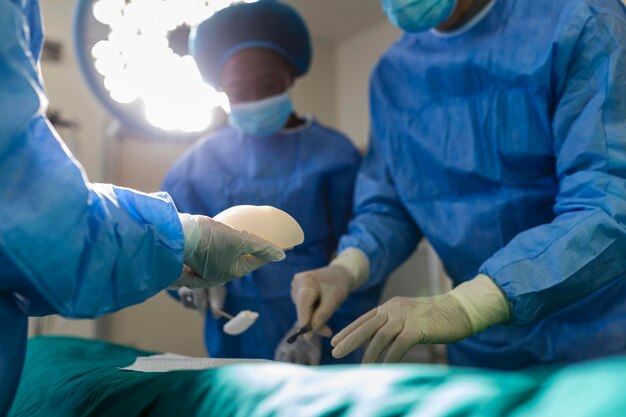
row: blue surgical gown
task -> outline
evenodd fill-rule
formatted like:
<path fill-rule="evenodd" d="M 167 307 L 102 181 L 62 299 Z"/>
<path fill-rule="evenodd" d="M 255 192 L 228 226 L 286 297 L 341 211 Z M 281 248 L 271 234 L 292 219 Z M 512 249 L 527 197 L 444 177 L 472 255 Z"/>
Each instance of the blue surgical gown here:
<path fill-rule="evenodd" d="M 512 323 L 496 326 L 449 347 L 449 361 L 455 365 L 514 369 L 541 363 L 566 363 L 626 352 L 626 34 L 626 12 L 619 0 L 498 0 L 492 10 L 476 26 L 457 36 L 445 37 L 433 32 L 403 35 L 381 58 L 372 75 L 370 89 L 372 129 L 370 150 L 357 179 L 355 217 L 339 248 L 359 247 L 369 255 L 372 274 L 368 285 L 376 285 L 409 255 L 422 235 L 428 237 L 456 285 L 484 272 L 504 291 L 512 307 Z"/>
<path fill-rule="evenodd" d="M 322 267 L 327 265 L 350 219 L 354 181 L 361 158 L 349 140 L 337 132 L 323 126 L 313 119 L 306 126 L 281 132 L 266 138 L 251 137 L 227 125 L 202 141 L 179 160 L 167 175 L 162 189 L 169 192 L 180 209 L 191 213 L 213 216 L 232 206 L 248 204 L 253 205 L 270 205 L 281 209 L 292 215 L 304 229 L 305 243 L 288 252 L 285 262 L 269 264 L 241 279 L 227 284 L 227 295 L 224 310 L 232 314 L 247 309 L 259 312 L 261 317 L 247 332 L 239 336 L 227 336 L 222 330 L 224 319 L 215 320 L 209 313 L 206 321 L 205 334 L 207 347 L 211 356 L 273 359 L 275 350 L 280 340 L 296 322 L 296 311 L 290 296 L 290 286 L 293 276 L 299 272 Z M 379 299 L 381 285 L 375 285 L 367 291 L 351 296 L 328 324 L 335 330 L 339 330 L 376 305 Z M 333 363 L 328 340 L 324 340 L 323 363 Z M 360 352 L 346 359 L 345 362 L 358 362 Z"/>
<path fill-rule="evenodd" d="M 78 163 L 63 144 L 45 117 L 47 102 L 38 66 L 43 38 L 38 1 L 0 0 L 0 416 L 5 416 L 18 383 L 26 344 L 27 316 L 56 313 L 75 318 L 98 316 L 147 299 L 174 281 L 181 272 L 184 237 L 174 204 L 166 194 L 148 195 L 108 185 L 90 183 Z"/>

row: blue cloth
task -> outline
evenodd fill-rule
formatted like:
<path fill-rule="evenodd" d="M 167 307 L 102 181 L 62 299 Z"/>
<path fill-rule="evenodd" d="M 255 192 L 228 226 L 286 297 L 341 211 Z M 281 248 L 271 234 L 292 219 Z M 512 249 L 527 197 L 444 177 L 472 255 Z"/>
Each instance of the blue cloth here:
<path fill-rule="evenodd" d="M 70 317 L 95 317 L 144 300 L 173 282 L 181 272 L 184 237 L 174 204 L 166 194 L 148 195 L 117 187 L 89 183 L 80 165 L 69 153 L 45 117 L 47 102 L 37 64 L 43 40 L 38 1 L 34 0 L 0 0 L 0 220 L 0 384 L 0 416 L 4 415 L 19 375 L 26 341 L 26 316 L 58 313 Z"/>
<path fill-rule="evenodd" d="M 620 0 L 499 0 L 482 21 L 465 33 L 445 38 L 436 33 L 406 34 L 383 55 L 371 79 L 372 146 L 357 180 L 355 199 L 356 216 L 339 249 L 355 246 L 365 251 L 371 260 L 372 276 L 369 285 L 377 284 L 407 257 L 423 234 L 431 241 L 456 285 L 482 273 L 491 277 L 505 293 L 513 308 L 513 323 L 495 327 L 450 347 L 451 363 L 514 369 L 538 363 L 569 362 L 626 352 L 626 229 L 626 13 Z"/>
<path fill-rule="evenodd" d="M 327 266 L 340 237 L 346 230 L 350 218 L 354 180 L 361 157 L 346 137 L 311 120 L 308 126 L 280 132 L 265 138 L 256 138 L 228 126 L 217 131 L 192 149 L 175 164 L 164 181 L 163 189 L 169 192 L 180 209 L 187 212 L 212 216 L 232 206 L 245 204 L 274 206 L 292 215 L 304 229 L 305 243 L 288 252 L 286 261 L 269 264 L 241 279 L 227 284 L 226 312 L 236 313 L 242 309 L 250 309 L 262 313 L 257 323 L 242 336 L 234 337 L 224 335 L 221 329 L 222 321 L 215 322 L 212 317 L 207 317 L 206 330 L 207 347 L 211 355 L 217 357 L 244 357 L 272 359 L 278 342 L 296 321 L 295 308 L 290 298 L 290 286 L 293 276 L 298 272 Z M 374 286 L 371 290 L 350 298 L 332 324 L 336 331 L 375 306 L 379 299 L 381 286 Z M 330 352 L 326 348 L 325 361 L 331 361 Z"/>
<path fill-rule="evenodd" d="M 219 87 L 222 68 L 229 58 L 241 50 L 249 48 L 265 48 L 275 51 L 288 61 L 294 68 L 296 77 L 304 75 L 310 67 L 312 56 L 312 47 L 309 33 L 305 22 L 298 12 L 289 5 L 273 0 L 262 0 L 251 3 L 237 3 L 219 11 L 193 29 L 190 38 L 190 50 L 204 79 L 213 86 Z"/>

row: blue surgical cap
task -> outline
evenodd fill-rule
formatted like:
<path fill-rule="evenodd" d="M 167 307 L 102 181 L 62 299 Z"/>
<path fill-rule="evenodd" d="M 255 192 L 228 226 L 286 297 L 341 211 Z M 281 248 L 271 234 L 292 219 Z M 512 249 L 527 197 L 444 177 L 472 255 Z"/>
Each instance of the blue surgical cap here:
<path fill-rule="evenodd" d="M 252 3 L 236 3 L 218 12 L 197 26 L 192 32 L 190 38 L 190 50 L 205 81 L 217 88 L 220 88 L 220 77 L 223 66 L 229 58 L 243 49 L 259 47 L 273 50 L 282 56 L 295 68 L 296 76 L 302 76 L 309 70 L 312 52 L 310 37 L 305 22 L 298 12 L 291 7 L 276 0 L 262 0 Z"/>

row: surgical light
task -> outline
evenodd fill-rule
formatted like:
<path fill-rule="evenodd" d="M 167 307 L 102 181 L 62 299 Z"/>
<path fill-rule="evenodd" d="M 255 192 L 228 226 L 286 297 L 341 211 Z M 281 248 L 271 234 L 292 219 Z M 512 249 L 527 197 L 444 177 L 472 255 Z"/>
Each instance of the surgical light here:
<path fill-rule="evenodd" d="M 75 37 L 79 61 L 90 86 L 105 105 L 121 121 L 140 125 L 144 123 L 163 131 L 188 133 L 201 132 L 210 127 L 214 108 L 227 106 L 226 97 L 204 82 L 187 48 L 187 41 L 190 28 L 206 19 L 219 10 L 232 4 L 234 0 L 82 0 L 78 2 L 75 18 Z"/>

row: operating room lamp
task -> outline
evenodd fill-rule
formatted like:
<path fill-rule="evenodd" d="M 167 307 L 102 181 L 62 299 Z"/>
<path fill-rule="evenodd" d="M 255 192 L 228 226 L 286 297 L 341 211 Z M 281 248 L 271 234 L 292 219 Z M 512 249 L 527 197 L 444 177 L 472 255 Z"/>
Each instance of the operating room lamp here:
<path fill-rule="evenodd" d="M 148 137 L 195 138 L 210 127 L 215 108 L 228 106 L 225 96 L 203 81 L 194 61 L 189 54 L 187 44 L 190 28 L 209 17 L 217 11 L 231 4 L 234 0 L 77 0 L 74 14 L 74 44 L 79 65 L 89 87 L 101 103 L 123 126 Z"/>

